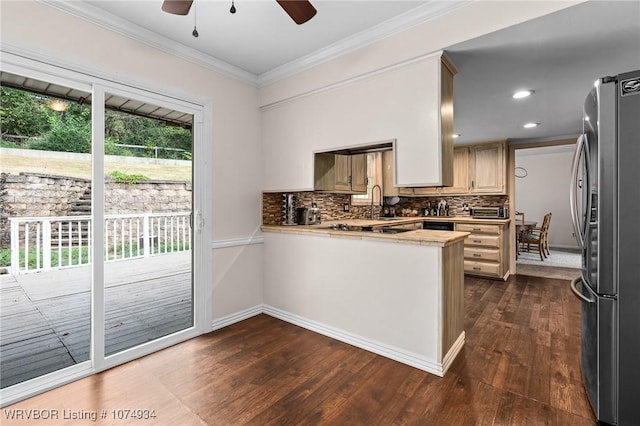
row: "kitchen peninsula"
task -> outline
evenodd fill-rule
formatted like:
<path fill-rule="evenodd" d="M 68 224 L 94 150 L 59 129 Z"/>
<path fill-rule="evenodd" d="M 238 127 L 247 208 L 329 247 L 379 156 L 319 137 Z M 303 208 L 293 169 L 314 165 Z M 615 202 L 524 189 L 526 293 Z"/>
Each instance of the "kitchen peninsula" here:
<path fill-rule="evenodd" d="M 266 312 L 276 317 L 437 375 L 443 376 L 464 344 L 463 315 L 463 262 L 464 240 L 470 233 L 414 229 L 399 233 L 384 232 L 392 227 L 411 228 L 418 218 L 401 218 L 393 220 L 341 220 L 338 228 L 335 221 L 306 226 L 288 226 L 264 225 L 265 261 L 264 303 Z"/>

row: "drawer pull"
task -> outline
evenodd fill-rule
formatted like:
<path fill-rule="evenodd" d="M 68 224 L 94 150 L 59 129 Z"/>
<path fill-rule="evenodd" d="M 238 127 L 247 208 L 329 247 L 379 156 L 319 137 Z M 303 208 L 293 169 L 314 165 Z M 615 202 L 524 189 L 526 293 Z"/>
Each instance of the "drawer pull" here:
<path fill-rule="evenodd" d="M 474 231 L 481 231 L 481 228 L 473 228 Z"/>
<path fill-rule="evenodd" d="M 482 243 L 482 240 L 473 240 L 474 243 Z"/>
<path fill-rule="evenodd" d="M 477 253 L 475 253 L 474 252 L 473 257 L 482 257 L 482 255 Z"/>
<path fill-rule="evenodd" d="M 473 267 L 473 270 L 479 271 L 483 270 L 479 267 Z"/>

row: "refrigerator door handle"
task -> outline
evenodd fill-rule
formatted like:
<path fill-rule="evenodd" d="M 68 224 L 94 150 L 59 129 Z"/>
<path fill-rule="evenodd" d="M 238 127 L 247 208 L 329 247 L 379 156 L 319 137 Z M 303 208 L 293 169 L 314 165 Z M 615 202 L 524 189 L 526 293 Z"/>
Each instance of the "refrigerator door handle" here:
<path fill-rule="evenodd" d="M 588 303 L 594 303 L 596 299 L 590 299 L 583 294 L 582 292 L 577 289 L 577 285 L 579 281 L 582 285 L 583 280 L 581 276 L 572 280 L 570 285 L 571 287 L 572 292 L 580 299 Z"/>
<path fill-rule="evenodd" d="M 577 182 L 581 155 L 585 145 L 585 134 L 578 136 L 576 149 L 573 160 L 571 173 L 570 198 L 570 210 L 572 222 L 576 239 L 579 245 L 580 249 L 584 249 L 585 242 L 580 223 L 577 201 L 578 182 Z M 588 161 L 587 157 L 584 161 Z"/>

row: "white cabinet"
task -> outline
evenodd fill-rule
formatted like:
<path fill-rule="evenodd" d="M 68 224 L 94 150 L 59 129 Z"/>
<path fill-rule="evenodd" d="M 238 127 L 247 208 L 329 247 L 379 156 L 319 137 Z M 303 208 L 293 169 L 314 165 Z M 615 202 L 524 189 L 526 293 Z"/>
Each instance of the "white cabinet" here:
<path fill-rule="evenodd" d="M 424 97 L 418 105 L 419 110 L 403 109 L 409 114 L 417 114 L 413 118 L 418 123 L 422 123 L 422 129 L 411 138 L 404 139 L 398 138 L 396 145 L 396 167 L 395 181 L 398 186 L 426 187 L 451 186 L 453 181 L 453 77 L 457 71 L 455 67 L 445 55 L 439 55 L 431 58 L 422 78 L 427 79 L 414 89 L 421 92 Z M 419 195 L 433 195 L 439 193 L 440 189 L 423 189 Z"/>
<path fill-rule="evenodd" d="M 396 183 L 403 186 L 439 186 L 452 178 L 452 144 L 450 124 L 443 125 L 443 120 L 448 123 L 453 117 L 452 82 L 455 69 L 448 62 L 443 66 L 443 56 L 440 52 L 418 60 L 369 74 L 363 75 L 287 99 L 261 108 L 264 176 L 263 190 L 269 191 L 310 190 L 314 189 L 314 153 L 342 150 L 346 148 L 395 141 L 397 170 Z"/>

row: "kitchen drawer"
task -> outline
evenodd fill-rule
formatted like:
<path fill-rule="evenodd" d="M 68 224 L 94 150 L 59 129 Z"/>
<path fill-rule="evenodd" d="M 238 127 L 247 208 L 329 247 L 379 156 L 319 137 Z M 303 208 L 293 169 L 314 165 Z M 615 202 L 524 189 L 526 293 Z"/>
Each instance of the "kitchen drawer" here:
<path fill-rule="evenodd" d="M 487 249 L 475 247 L 466 247 L 464 250 L 464 255 L 465 259 L 486 261 L 499 262 L 500 260 L 500 251 L 496 249 Z"/>
<path fill-rule="evenodd" d="M 465 247 L 472 246 L 478 246 L 490 248 L 500 248 L 500 235 L 476 234 L 472 234 L 467 237 L 464 241 Z"/>
<path fill-rule="evenodd" d="M 496 234 L 501 234 L 501 225 L 489 224 L 475 224 L 461 223 L 456 225 L 456 230 L 463 232 L 479 233 Z"/>
<path fill-rule="evenodd" d="M 500 270 L 500 263 L 484 262 L 478 262 L 471 260 L 464 260 L 464 270 L 469 273 L 476 274 L 488 275 L 497 277 L 501 277 Z"/>

